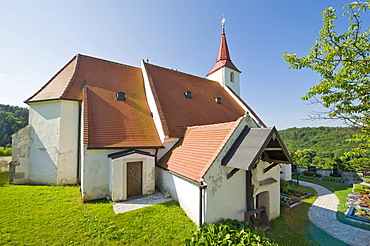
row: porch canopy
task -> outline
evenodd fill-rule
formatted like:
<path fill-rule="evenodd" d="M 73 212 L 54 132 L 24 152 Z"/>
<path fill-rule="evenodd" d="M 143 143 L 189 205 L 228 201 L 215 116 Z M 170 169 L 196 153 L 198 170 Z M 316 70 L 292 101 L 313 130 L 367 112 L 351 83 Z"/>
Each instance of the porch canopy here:
<path fill-rule="evenodd" d="M 246 127 L 241 133 L 225 156 L 222 160 L 222 165 L 234 168 L 235 169 L 241 169 L 251 171 L 258 162 L 260 158 L 272 164 L 264 170 L 266 172 L 276 165 L 281 163 L 290 164 L 293 162 L 275 127 L 271 128 L 250 128 Z"/>

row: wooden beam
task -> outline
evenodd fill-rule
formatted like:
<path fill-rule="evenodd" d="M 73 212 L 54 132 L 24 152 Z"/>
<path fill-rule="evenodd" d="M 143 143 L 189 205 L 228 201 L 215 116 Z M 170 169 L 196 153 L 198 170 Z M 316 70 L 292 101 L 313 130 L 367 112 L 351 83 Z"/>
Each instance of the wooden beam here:
<path fill-rule="evenodd" d="M 265 168 L 264 168 L 263 172 L 265 173 L 274 167 L 280 164 L 278 163 L 272 163 L 272 164 Z"/>
<path fill-rule="evenodd" d="M 263 150 L 268 151 L 279 151 L 284 150 L 280 147 L 267 147 Z"/>
<path fill-rule="evenodd" d="M 231 172 L 227 174 L 227 179 L 230 179 L 234 174 L 240 170 L 241 169 L 235 168 L 231 171 L 229 171 Z"/>

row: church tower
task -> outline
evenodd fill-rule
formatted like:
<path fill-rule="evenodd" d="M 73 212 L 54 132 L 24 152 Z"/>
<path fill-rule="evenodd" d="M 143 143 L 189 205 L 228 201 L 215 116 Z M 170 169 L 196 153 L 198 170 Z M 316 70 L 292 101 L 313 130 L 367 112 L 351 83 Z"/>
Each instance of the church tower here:
<path fill-rule="evenodd" d="M 241 73 L 231 61 L 229 52 L 226 40 L 225 29 L 225 18 L 223 18 L 222 23 L 222 32 L 220 46 L 217 59 L 215 64 L 211 70 L 207 75 L 207 78 L 211 80 L 218 81 L 223 87 L 227 86 L 233 90 L 236 94 L 240 96 L 240 73 Z"/>

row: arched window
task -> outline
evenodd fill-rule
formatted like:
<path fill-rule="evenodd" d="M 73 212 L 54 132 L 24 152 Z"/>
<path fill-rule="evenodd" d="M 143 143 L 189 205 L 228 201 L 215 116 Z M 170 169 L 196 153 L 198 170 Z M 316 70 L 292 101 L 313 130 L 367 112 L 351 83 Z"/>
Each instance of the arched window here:
<path fill-rule="evenodd" d="M 230 82 L 234 82 L 234 73 L 232 72 L 230 72 Z"/>

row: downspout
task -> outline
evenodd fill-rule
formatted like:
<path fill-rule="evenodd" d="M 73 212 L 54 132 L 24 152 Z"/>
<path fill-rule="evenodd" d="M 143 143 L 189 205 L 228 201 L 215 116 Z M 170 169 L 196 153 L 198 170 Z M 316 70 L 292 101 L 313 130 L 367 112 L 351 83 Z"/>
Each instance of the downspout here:
<path fill-rule="evenodd" d="M 203 222 L 202 216 L 203 218 L 203 212 L 202 214 L 203 210 L 204 200 L 204 190 L 206 189 L 207 185 L 201 178 L 202 181 L 199 184 L 199 192 L 200 190 L 199 197 L 199 227 L 202 226 Z"/>
<path fill-rule="evenodd" d="M 82 118 L 81 120 L 82 110 L 82 102 L 79 102 L 78 117 L 78 137 L 77 160 L 77 183 L 80 184 L 81 184 L 81 179 L 80 179 L 81 174 L 80 170 L 81 164 L 81 124 Z"/>

